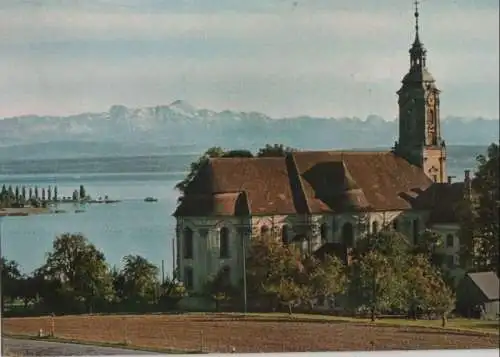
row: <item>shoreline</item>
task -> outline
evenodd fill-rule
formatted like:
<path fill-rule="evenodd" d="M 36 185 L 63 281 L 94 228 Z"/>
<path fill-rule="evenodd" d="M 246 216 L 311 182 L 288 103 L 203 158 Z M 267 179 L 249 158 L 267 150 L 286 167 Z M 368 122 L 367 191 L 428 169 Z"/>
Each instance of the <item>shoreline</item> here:
<path fill-rule="evenodd" d="M 0 209 L 0 217 L 9 216 L 26 216 L 40 214 L 47 214 L 52 212 L 50 208 L 46 208 L 40 207 L 41 208 L 33 207 L 27 207 L 23 208 L 4 208 Z"/>

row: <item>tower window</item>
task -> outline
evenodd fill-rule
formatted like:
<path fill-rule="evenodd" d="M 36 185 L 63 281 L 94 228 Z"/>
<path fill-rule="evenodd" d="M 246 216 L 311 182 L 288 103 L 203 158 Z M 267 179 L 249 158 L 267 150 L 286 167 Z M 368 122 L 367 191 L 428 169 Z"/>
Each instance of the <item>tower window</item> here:
<path fill-rule="evenodd" d="M 438 180 L 438 176 L 434 174 L 433 176 L 432 174 L 432 180 L 435 182 L 439 181 Z"/>
<path fill-rule="evenodd" d="M 269 232 L 269 227 L 265 225 L 261 227 L 261 236 L 264 236 L 268 234 Z"/>
<path fill-rule="evenodd" d="M 379 229 L 379 225 L 377 221 L 373 221 L 375 222 L 372 222 L 372 232 L 373 234 L 377 234 Z"/>
<path fill-rule="evenodd" d="M 289 230 L 287 225 L 283 225 L 282 230 L 282 243 L 284 244 L 288 244 L 289 240 Z"/>

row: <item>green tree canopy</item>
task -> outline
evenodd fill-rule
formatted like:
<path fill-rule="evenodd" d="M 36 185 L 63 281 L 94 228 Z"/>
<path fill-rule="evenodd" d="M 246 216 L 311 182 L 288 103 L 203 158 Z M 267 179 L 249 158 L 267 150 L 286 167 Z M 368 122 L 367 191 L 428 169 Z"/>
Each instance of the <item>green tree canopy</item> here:
<path fill-rule="evenodd" d="M 266 296 L 273 301 L 278 301 L 291 307 L 296 300 L 296 294 L 299 290 L 302 298 L 306 292 L 304 290 L 305 286 L 301 282 L 305 280 L 302 276 L 305 272 L 300 253 L 291 245 L 283 245 L 272 231 L 268 233 L 255 235 L 252 239 L 251 243 L 248 249 L 246 265 L 247 271 L 247 282 L 248 292 L 256 296 Z"/>
<path fill-rule="evenodd" d="M 159 271 L 158 267 L 153 264 L 146 259 L 138 255 L 128 255 L 123 258 L 124 266 L 119 275 L 121 275 L 119 278 L 123 279 L 123 297 L 136 302 L 145 301 L 152 301 L 157 287 L 159 284 L 158 275 Z"/>
<path fill-rule="evenodd" d="M 13 299 L 17 297 L 18 293 L 17 287 L 18 283 L 22 276 L 20 272 L 19 265 L 16 261 L 10 260 L 4 257 L 0 257 L 1 281 L 1 295 L 2 305 L 1 307 L 3 311 L 6 298 Z"/>
<path fill-rule="evenodd" d="M 453 309 L 455 301 L 454 295 L 442 277 L 438 269 L 432 266 L 427 255 L 419 254 L 410 258 L 410 263 L 405 274 L 406 282 L 404 291 L 406 304 L 408 310 L 416 319 L 416 312 L 421 311 L 438 313 L 445 318 L 448 313 Z"/>
<path fill-rule="evenodd" d="M 87 308 L 91 308 L 94 301 L 101 300 L 111 300 L 113 291 L 110 272 L 103 253 L 100 251 L 81 234 L 74 234 L 66 233 L 59 236 L 54 240 L 52 250 L 48 255 L 47 260 L 43 268 L 44 274 L 51 279 L 60 283 L 61 287 L 65 293 L 69 294 L 76 299 L 84 302 Z"/>
<path fill-rule="evenodd" d="M 226 266 L 219 270 L 215 276 L 209 277 L 205 289 L 209 296 L 215 301 L 216 305 L 216 310 L 219 311 L 221 302 L 229 299 L 237 293 L 236 289 L 231 282 L 230 272 L 230 268 Z"/>
<path fill-rule="evenodd" d="M 500 238 L 499 233 L 499 210 L 500 206 L 499 187 L 499 146 L 494 143 L 489 146 L 486 156 L 481 154 L 477 158 L 478 165 L 473 182 L 473 188 L 477 196 L 477 209 L 475 229 L 475 233 L 480 240 L 478 248 L 478 253 L 484 262 L 484 268 L 495 271 L 499 274 L 499 242 Z"/>
<path fill-rule="evenodd" d="M 372 250 L 362 254 L 359 259 L 355 259 L 351 267 L 349 288 L 348 293 L 350 302 L 354 308 L 365 307 L 370 311 L 373 322 L 378 314 L 400 303 L 398 300 L 401 294 L 403 282 L 402 278 L 396 271 L 395 267 L 389 258 L 376 250 Z"/>
<path fill-rule="evenodd" d="M 312 256 L 305 259 L 304 265 L 306 269 L 306 275 L 307 281 L 303 283 L 309 286 L 309 291 L 312 298 L 316 298 L 320 297 L 324 298 L 344 293 L 347 286 L 347 277 L 344 265 L 339 258 L 327 254 L 326 257 L 320 260 Z"/>
<path fill-rule="evenodd" d="M 290 148 L 285 146 L 281 144 L 277 144 L 269 145 L 271 144 L 266 144 L 263 148 L 259 149 L 257 155 L 259 157 L 275 157 L 286 156 L 286 154 L 294 151 L 297 149 Z"/>

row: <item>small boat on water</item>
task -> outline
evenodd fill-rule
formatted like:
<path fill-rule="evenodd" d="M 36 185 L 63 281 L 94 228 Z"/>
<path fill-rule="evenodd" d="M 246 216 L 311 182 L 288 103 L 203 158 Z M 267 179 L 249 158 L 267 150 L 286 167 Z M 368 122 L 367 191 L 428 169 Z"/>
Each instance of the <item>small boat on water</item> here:
<path fill-rule="evenodd" d="M 157 202 L 158 200 L 157 198 L 151 197 L 147 197 L 143 200 L 146 202 Z"/>

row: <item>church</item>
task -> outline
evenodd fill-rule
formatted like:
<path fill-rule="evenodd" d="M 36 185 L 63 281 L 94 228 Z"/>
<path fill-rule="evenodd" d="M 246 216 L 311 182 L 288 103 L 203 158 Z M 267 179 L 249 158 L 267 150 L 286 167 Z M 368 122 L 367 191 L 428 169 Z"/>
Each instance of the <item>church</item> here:
<path fill-rule="evenodd" d="M 458 223 L 453 208 L 471 193 L 471 180 L 469 171 L 465 172 L 464 182 L 452 183 L 446 172 L 446 146 L 440 128 L 440 91 L 427 67 L 427 52 L 419 36 L 418 8 L 415 13 L 415 38 L 410 50 L 409 72 L 403 77 L 401 87 L 397 93 L 399 110 L 399 131 L 398 140 L 390 152 L 329 151 L 302 151 L 292 152 L 283 157 L 243 158 L 213 158 L 208 160 L 188 186 L 181 202 L 174 213 L 176 220 L 177 267 L 180 279 L 191 293 L 202 292 L 208 278 L 222 269 L 229 273 L 233 285 L 240 284 L 243 276 L 244 252 L 253 236 L 271 231 L 286 244 L 294 242 L 309 253 L 325 251 L 333 252 L 349 263 L 349 251 L 361 237 L 385 229 L 402 232 L 415 244 L 422 230 L 431 229 L 440 233 L 444 238 L 440 249 L 446 255 L 448 268 L 454 270 L 458 264 L 459 243 L 458 238 Z"/>

